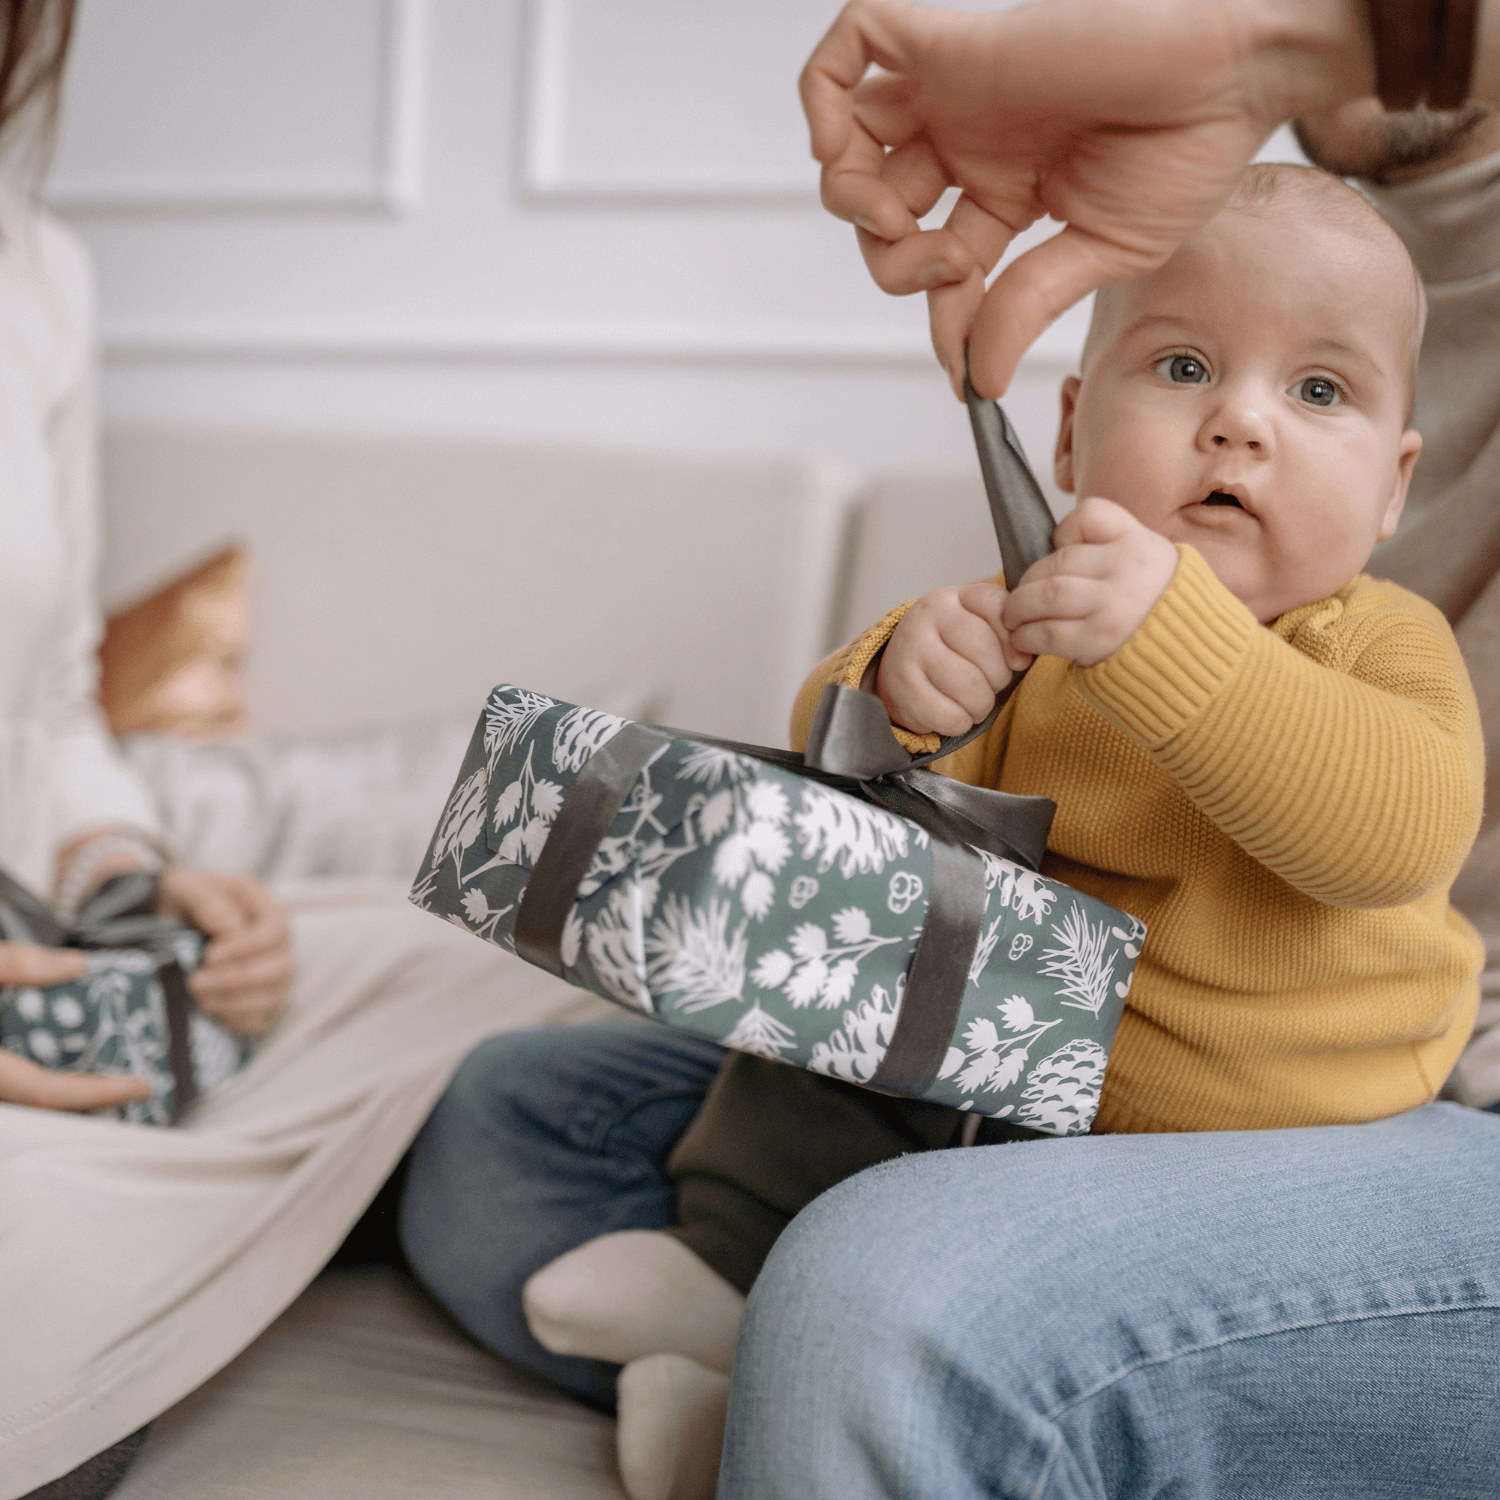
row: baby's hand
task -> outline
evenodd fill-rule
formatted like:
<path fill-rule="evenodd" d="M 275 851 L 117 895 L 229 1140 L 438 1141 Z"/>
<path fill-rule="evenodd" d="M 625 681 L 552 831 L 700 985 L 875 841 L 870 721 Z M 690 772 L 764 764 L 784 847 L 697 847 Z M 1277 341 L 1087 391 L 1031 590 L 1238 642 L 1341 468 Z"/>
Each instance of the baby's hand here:
<path fill-rule="evenodd" d="M 1032 658 L 1014 647 L 1000 616 L 1008 598 L 1004 587 L 983 579 L 963 586 L 943 588 L 916 600 L 903 615 L 882 655 L 875 687 L 892 721 L 915 733 L 962 734 L 990 713 L 996 695 Z"/>
<path fill-rule="evenodd" d="M 1109 657 L 1133 635 L 1170 584 L 1179 558 L 1173 543 L 1145 527 L 1120 505 L 1097 497 L 1081 501 L 1054 532 L 1055 551 L 1029 568 L 1004 605 L 1003 621 L 1015 649 L 1038 655 L 1055 655 L 1087 668 Z"/>

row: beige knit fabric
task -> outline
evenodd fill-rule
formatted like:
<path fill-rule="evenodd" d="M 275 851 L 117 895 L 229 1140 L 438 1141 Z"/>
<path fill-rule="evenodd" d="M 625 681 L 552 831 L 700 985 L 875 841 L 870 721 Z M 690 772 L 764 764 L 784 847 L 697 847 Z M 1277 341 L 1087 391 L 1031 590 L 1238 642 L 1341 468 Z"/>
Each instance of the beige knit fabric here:
<path fill-rule="evenodd" d="M 1480 837 L 1451 895 L 1485 938 L 1489 956 L 1476 1035 L 1455 1069 L 1445 1093 L 1479 1106 L 1500 1100 L 1500 407 L 1500 158 L 1500 153 L 1401 187 L 1368 191 L 1373 202 L 1406 242 L 1428 291 L 1429 319 L 1420 362 L 1413 422 L 1425 441 L 1398 536 L 1378 550 L 1368 571 L 1400 583 L 1438 604 L 1452 624 L 1476 691 L 1488 753 L 1485 816 Z"/>

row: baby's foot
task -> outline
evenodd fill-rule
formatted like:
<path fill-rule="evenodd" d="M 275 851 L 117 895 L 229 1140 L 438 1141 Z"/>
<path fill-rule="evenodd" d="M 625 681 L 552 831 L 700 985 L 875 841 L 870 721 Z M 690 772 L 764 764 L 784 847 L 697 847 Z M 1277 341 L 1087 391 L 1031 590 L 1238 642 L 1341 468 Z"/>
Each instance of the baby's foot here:
<path fill-rule="evenodd" d="M 676 1354 L 652 1354 L 627 1364 L 618 1378 L 617 1454 L 623 1485 L 630 1500 L 712 1500 L 716 1490 L 730 1386 L 729 1377 Z"/>
<path fill-rule="evenodd" d="M 523 1309 L 534 1337 L 550 1352 L 627 1364 L 646 1355 L 666 1353 L 684 1356 L 709 1370 L 730 1371 L 745 1299 L 740 1292 L 673 1236 L 661 1232 L 633 1230 L 603 1235 L 558 1258 L 531 1277 L 523 1289 Z"/>

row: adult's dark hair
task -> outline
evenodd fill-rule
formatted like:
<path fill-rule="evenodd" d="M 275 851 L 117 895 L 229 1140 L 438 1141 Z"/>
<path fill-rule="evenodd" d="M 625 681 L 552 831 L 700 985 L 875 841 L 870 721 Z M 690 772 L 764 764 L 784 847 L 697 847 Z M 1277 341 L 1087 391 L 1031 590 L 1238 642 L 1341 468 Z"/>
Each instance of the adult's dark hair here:
<path fill-rule="evenodd" d="M 77 0 L 0 0 L 0 27 L 4 27 L 0 48 L 0 150 L 13 145 L 22 131 L 31 136 L 28 146 L 45 159 L 56 123 L 61 82 L 73 29 Z"/>

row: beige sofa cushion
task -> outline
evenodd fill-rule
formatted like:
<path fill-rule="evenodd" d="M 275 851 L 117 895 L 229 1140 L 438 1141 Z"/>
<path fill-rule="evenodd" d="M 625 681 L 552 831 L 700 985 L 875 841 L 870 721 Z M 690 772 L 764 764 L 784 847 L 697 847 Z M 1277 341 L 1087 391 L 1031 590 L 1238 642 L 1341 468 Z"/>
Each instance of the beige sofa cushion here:
<path fill-rule="evenodd" d="M 326 1272 L 250 1347 L 216 1376 L 157 1420 L 136 1464 L 114 1494 L 115 1500 L 395 1500 L 618 1500 L 623 1494 L 615 1474 L 613 1422 L 557 1393 L 544 1382 L 502 1364 L 460 1335 L 404 1275 L 381 1267 Z"/>

